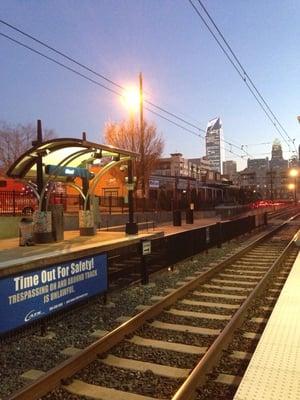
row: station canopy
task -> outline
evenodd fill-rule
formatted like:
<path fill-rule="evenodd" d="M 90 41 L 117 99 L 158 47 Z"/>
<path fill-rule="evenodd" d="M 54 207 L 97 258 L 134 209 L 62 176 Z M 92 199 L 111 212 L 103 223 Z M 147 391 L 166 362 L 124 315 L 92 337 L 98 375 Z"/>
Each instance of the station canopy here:
<path fill-rule="evenodd" d="M 35 145 L 19 157 L 11 166 L 7 172 L 7 176 L 18 179 L 30 181 L 36 179 L 36 164 L 38 156 L 42 157 L 42 161 L 44 166 L 43 171 L 46 176 L 47 166 L 51 166 L 53 171 L 53 166 L 63 166 L 71 168 L 81 168 L 87 165 L 97 165 L 102 166 L 112 161 L 120 161 L 124 158 L 124 162 L 131 158 L 136 158 L 139 154 L 131 151 L 120 149 L 110 145 L 103 145 L 90 142 L 82 139 L 66 138 L 57 138 Z M 67 180 L 68 176 L 59 176 L 55 179 L 61 181 Z M 52 175 L 58 175 L 57 172 Z"/>

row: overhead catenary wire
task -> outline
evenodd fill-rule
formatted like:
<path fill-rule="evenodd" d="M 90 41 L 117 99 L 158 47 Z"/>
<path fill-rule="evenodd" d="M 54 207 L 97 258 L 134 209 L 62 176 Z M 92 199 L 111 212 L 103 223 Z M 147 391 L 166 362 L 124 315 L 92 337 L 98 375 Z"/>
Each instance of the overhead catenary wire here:
<path fill-rule="evenodd" d="M 265 99 L 264 97 L 258 89 L 253 80 L 249 75 L 242 64 L 234 51 L 213 19 L 206 8 L 201 0 L 198 0 L 198 2 L 215 28 L 232 55 L 237 63 L 241 69 L 244 75 L 248 80 L 252 86 L 259 97 L 267 108 L 270 113 L 286 135 L 289 141 L 290 140 L 294 145 L 294 141 L 289 135 L 276 116 Z"/>
<path fill-rule="evenodd" d="M 0 18 L 0 23 L 10 28 L 32 40 L 52 51 L 61 56 L 72 62 L 109 83 L 121 90 L 125 90 L 125 87 L 124 87 L 111 79 L 96 71 L 92 68 L 78 61 L 72 57 L 58 50 L 44 42 L 9 23 Z M 114 90 L 109 88 L 105 85 L 91 79 L 85 75 L 64 64 L 17 40 L 5 34 L 1 34 L 1 35 L 14 42 L 57 64 L 82 77 L 87 79 L 96 84 L 108 90 L 117 95 L 122 96 L 122 94 Z M 180 121 L 191 127 L 195 128 L 200 132 L 206 133 L 206 130 L 203 129 L 170 111 L 144 98 L 144 102 L 155 108 Z M 228 145 L 244 152 L 247 156 L 251 157 L 251 155 L 241 146 L 236 145 L 233 143 L 223 139 L 223 142 Z M 156 113 L 161 118 L 162 118 L 162 114 Z M 147 110 L 153 113 L 153 110 L 149 109 Z M 172 124 L 172 121 L 165 118 L 167 120 Z M 242 156 L 239 157 L 243 158 Z"/>
<path fill-rule="evenodd" d="M 194 10 L 198 16 L 202 21 L 213 37 L 219 46 L 230 63 L 243 81 L 261 108 L 276 130 L 288 146 L 290 150 L 290 145 L 289 141 L 295 146 L 294 142 L 289 136 L 280 123 L 272 111 L 269 111 L 269 107 L 268 105 L 258 91 L 255 85 L 251 84 L 252 80 L 248 78 L 250 77 L 245 72 L 244 68 L 240 66 L 241 65 L 239 61 L 235 61 L 238 65 L 238 66 L 234 62 L 228 52 L 223 45 L 198 9 L 195 5 L 192 0 L 188 0 Z M 213 24 L 217 30 L 217 31 L 227 47 L 227 42 L 222 34 L 216 26 L 216 25 L 213 21 Z M 279 129 L 277 123 L 284 131 L 284 132 L 288 137 L 288 141 Z M 199 3 L 202 7 L 202 3 L 198 0 Z M 249 80 L 250 84 L 248 83 L 247 79 Z M 210 20 L 213 19 L 209 16 Z M 240 68 L 243 71 L 241 73 Z M 261 97 L 261 101 L 259 97 Z"/>

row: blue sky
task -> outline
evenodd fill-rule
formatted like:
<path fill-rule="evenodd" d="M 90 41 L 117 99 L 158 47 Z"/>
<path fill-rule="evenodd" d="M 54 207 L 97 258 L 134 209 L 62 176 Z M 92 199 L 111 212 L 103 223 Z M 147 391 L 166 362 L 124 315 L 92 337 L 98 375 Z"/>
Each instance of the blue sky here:
<path fill-rule="evenodd" d="M 124 86 L 137 83 L 139 71 L 143 72 L 145 89 L 148 99 L 187 119 L 201 128 L 205 128 L 209 119 L 220 116 L 223 122 L 225 140 L 241 145 L 249 145 L 248 150 L 254 157 L 266 157 L 272 146 L 268 144 L 278 136 L 287 152 L 287 147 L 272 125 L 263 113 L 196 14 L 187 0 L 66 0 L 62 1 L 14 0 L 1 0 L 0 5 L 0 17 L 10 23 L 48 43 Z M 128 117 L 118 97 L 0 37 L 0 89 L 0 119 L 12 123 L 29 123 L 41 118 L 45 127 L 54 129 L 59 136 L 80 137 L 82 131 L 86 131 L 89 140 L 101 142 L 105 122 L 122 120 Z M 295 117 L 300 113 L 299 95 L 300 91 L 300 45 L 300 6 L 298 0 L 202 0 L 252 78 L 291 137 L 299 144 L 300 129 Z M 164 121 L 145 111 L 145 118 L 155 124 L 165 140 L 165 155 L 177 151 L 182 152 L 185 157 L 198 157 L 205 154 L 204 141 Z M 50 55 L 50 53 L 0 24 L 0 32 L 8 34 Z M 226 152 L 226 159 L 235 159 L 240 167 L 244 167 L 247 159 L 241 159 Z M 244 152 L 234 149 L 239 155 Z"/>

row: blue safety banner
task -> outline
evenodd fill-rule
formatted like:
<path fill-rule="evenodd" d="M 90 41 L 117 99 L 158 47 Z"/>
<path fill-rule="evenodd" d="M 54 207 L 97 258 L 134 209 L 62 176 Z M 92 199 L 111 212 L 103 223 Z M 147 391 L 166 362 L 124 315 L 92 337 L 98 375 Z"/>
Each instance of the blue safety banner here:
<path fill-rule="evenodd" d="M 90 297 L 107 291 L 107 254 L 93 256 L 79 259 L 20 274 L 10 276 L 0 280 L 0 334 L 10 331 L 69 306 L 77 302 Z"/>

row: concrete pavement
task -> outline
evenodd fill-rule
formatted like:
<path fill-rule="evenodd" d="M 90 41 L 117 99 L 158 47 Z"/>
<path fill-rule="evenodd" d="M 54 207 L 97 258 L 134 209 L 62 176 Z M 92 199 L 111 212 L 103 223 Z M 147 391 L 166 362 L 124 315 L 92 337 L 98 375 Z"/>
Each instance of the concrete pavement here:
<path fill-rule="evenodd" d="M 188 224 L 182 223 L 182 226 L 174 226 L 170 224 L 164 224 L 153 229 L 146 229 L 139 231 L 138 235 L 127 235 L 123 232 L 116 232 L 100 230 L 95 236 L 79 236 L 79 231 L 66 231 L 64 234 L 64 241 L 56 243 L 43 244 L 27 247 L 19 247 L 19 238 L 4 239 L 0 240 L 0 278 L 9 274 L 15 273 L 17 271 L 22 271 L 39 266 L 49 265 L 53 263 L 67 261 L 70 257 L 70 253 L 75 253 L 72 258 L 79 257 L 89 252 L 104 252 L 114 248 L 121 247 L 136 243 L 143 238 L 154 238 L 162 236 L 166 236 L 193 229 L 214 224 L 219 220 L 218 216 L 211 218 L 207 218 L 194 221 L 194 224 Z"/>

